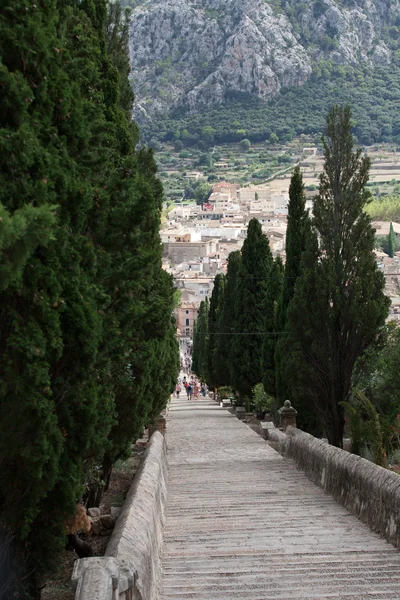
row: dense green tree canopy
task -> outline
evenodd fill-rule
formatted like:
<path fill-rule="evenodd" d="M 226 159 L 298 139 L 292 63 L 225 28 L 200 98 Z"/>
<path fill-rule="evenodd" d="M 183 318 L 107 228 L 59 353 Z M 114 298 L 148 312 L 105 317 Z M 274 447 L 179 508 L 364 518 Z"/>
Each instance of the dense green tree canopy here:
<path fill-rule="evenodd" d="M 245 99 L 226 97 L 223 104 L 206 109 L 198 113 L 187 112 L 177 109 L 144 125 L 142 129 L 145 140 L 155 136 L 162 140 L 172 140 L 174 132 L 178 130 L 186 132 L 184 143 L 188 145 L 197 145 L 203 138 L 203 131 L 205 124 L 214 129 L 214 139 L 217 144 L 239 142 L 246 136 L 252 143 L 268 140 L 273 144 L 288 141 L 301 134 L 318 134 L 318 142 L 324 129 L 324 116 L 328 111 L 330 106 L 336 103 L 351 104 L 354 110 L 355 134 L 360 144 L 369 145 L 380 142 L 389 142 L 400 143 L 400 118 L 398 112 L 398 103 L 400 95 L 400 52 L 396 49 L 392 55 L 393 61 L 391 65 L 381 65 L 361 64 L 354 66 L 337 64 L 326 60 L 322 60 L 313 65 L 313 74 L 305 84 L 299 87 L 289 87 L 282 89 L 280 95 L 266 104 L 248 94 Z M 293 6 L 300 4 L 293 1 Z"/>
<path fill-rule="evenodd" d="M 393 451 L 398 450 L 400 430 L 400 371 L 398 367 L 400 358 L 400 327 L 392 321 L 384 328 L 380 346 L 370 348 L 357 363 L 353 379 L 354 386 L 365 391 L 366 396 L 370 399 L 378 412 L 383 429 L 385 447 L 390 459 L 390 455 Z"/>

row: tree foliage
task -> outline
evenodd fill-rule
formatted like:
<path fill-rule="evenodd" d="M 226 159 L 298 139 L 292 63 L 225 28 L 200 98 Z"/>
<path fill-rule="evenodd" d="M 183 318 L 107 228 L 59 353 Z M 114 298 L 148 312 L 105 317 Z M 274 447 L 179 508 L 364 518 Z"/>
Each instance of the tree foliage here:
<path fill-rule="evenodd" d="M 275 353 L 276 373 L 276 392 L 280 406 L 290 396 L 288 386 L 289 376 L 286 371 L 289 364 L 288 357 L 292 349 L 286 334 L 287 326 L 287 313 L 290 302 L 293 298 L 296 282 L 301 272 L 301 258 L 305 248 L 306 227 L 308 226 L 308 217 L 306 209 L 306 202 L 303 179 L 300 168 L 296 166 L 293 172 L 289 189 L 289 195 L 288 216 L 286 238 L 286 259 L 282 291 L 277 305 L 276 318 L 276 326 L 280 334 L 277 340 Z M 299 423 L 302 427 L 307 427 L 300 412 Z"/>
<path fill-rule="evenodd" d="M 388 238 L 388 251 L 389 257 L 393 258 L 394 257 L 395 249 L 395 236 L 393 227 L 393 223 L 391 221 L 390 226 L 390 228 Z"/>
<path fill-rule="evenodd" d="M 317 135 L 319 140 L 324 128 L 324 116 L 334 103 L 351 104 L 354 110 L 355 134 L 361 144 L 370 145 L 380 142 L 400 143 L 400 120 L 398 112 L 398 101 L 400 94 L 400 52 L 395 50 L 391 65 L 368 65 L 344 66 L 328 60 L 321 60 L 314 64 L 312 77 L 302 86 L 283 88 L 279 96 L 265 103 L 255 97 L 238 98 L 226 97 L 223 103 L 195 113 L 178 109 L 162 115 L 143 125 L 142 131 L 146 141 L 154 137 L 167 141 L 172 140 L 177 130 L 186 145 L 198 145 L 200 140 L 207 143 L 207 136 L 203 134 L 205 123 L 214 130 L 213 138 L 216 144 L 239 142 L 245 137 L 252 143 L 268 140 L 272 143 L 289 141 L 300 134 Z M 332 43 L 332 38 L 327 37 L 322 43 Z M 293 7 L 302 3 L 292 2 Z"/>
<path fill-rule="evenodd" d="M 238 279 L 239 275 L 241 260 L 241 255 L 240 251 L 231 252 L 228 258 L 228 262 L 227 273 L 225 281 L 222 308 L 220 308 L 220 317 L 218 323 L 218 333 L 221 334 L 216 336 L 216 345 L 213 357 L 213 370 L 217 382 L 220 385 L 230 386 L 232 381 L 231 376 L 231 368 L 230 359 L 232 348 L 234 326 L 236 314 L 237 291 L 239 283 Z"/>
<path fill-rule="evenodd" d="M 384 328 L 379 347 L 370 347 L 358 361 L 353 376 L 353 386 L 364 391 L 378 412 L 383 432 L 385 450 L 389 456 L 400 447 L 400 441 L 398 427 L 398 420 L 400 412 L 400 372 L 398 367 L 400 358 L 400 329 L 397 323 L 391 321 Z"/>
<path fill-rule="evenodd" d="M 368 398 L 365 393 L 358 389 L 354 389 L 348 402 L 343 402 L 343 407 L 349 419 L 349 426 L 352 444 L 351 451 L 356 454 L 360 455 L 362 450 L 362 445 L 372 452 L 373 461 L 380 466 L 387 467 L 387 456 L 384 447 L 384 437 L 382 429 L 380 417 L 372 402 Z"/>
<path fill-rule="evenodd" d="M 237 300 L 235 310 L 235 320 L 233 321 L 234 333 L 232 341 L 232 351 L 230 357 L 231 376 L 233 385 L 241 395 L 250 398 L 253 387 L 262 380 L 261 367 L 261 355 L 265 330 L 265 309 L 267 298 L 268 279 L 272 267 L 273 261 L 267 237 L 262 232 L 261 225 L 257 219 L 252 219 L 248 226 L 247 237 L 243 245 L 239 275 L 239 284 L 237 288 Z"/>
<path fill-rule="evenodd" d="M 30 566 L 32 596 L 38 596 L 39 579 L 44 570 L 58 565 L 58 553 L 65 545 L 64 521 L 73 513 L 93 467 L 105 461 L 108 467 L 125 452 L 142 427 L 164 407 L 178 372 L 178 354 L 172 319 L 173 287 L 171 278 L 162 270 L 159 228 L 163 192 L 151 151 L 134 149 L 139 133 L 130 116 L 132 97 L 128 80 L 127 21 L 117 4 L 108 9 L 105 0 L 78 2 L 56 0 L 28 5 L 21 0 L 5 0 L 0 10 L 0 157 L 0 452 L 0 520 L 13 532 Z"/>
<path fill-rule="evenodd" d="M 282 293 L 283 275 L 283 265 L 279 255 L 272 264 L 267 282 L 267 289 L 265 301 L 264 318 L 264 327 L 265 335 L 262 347 L 261 364 L 262 381 L 266 393 L 273 397 L 276 397 L 276 369 L 275 356 L 278 338 L 281 333 L 277 325 L 277 304 Z"/>
<path fill-rule="evenodd" d="M 220 333 L 221 327 L 222 312 L 224 304 L 225 275 L 219 273 L 215 278 L 213 290 L 210 303 L 208 322 L 208 336 L 209 334 L 207 357 L 208 361 L 207 374 L 207 380 L 208 384 L 211 388 L 218 387 L 224 383 L 223 378 L 220 380 L 217 364 L 218 359 L 217 355 L 218 335 Z"/>
<path fill-rule="evenodd" d="M 209 338 L 208 334 L 209 318 L 209 303 L 207 297 L 200 305 L 198 317 L 195 322 L 194 328 L 193 345 L 192 368 L 193 372 L 198 376 L 201 381 L 209 381 L 209 374 L 208 370 L 209 366 Z"/>
<path fill-rule="evenodd" d="M 373 200 L 368 206 L 366 211 L 373 221 L 379 220 L 392 221 L 398 222 L 400 219 L 400 195 L 392 194 L 379 199 Z"/>

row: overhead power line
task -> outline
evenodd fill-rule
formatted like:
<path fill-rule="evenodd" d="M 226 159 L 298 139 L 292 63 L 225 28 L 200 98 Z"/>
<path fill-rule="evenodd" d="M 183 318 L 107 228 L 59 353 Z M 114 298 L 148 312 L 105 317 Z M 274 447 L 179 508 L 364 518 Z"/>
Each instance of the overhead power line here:
<path fill-rule="evenodd" d="M 204 336 L 211 335 L 259 335 L 270 336 L 287 335 L 288 332 L 195 332 L 194 335 L 206 335 Z"/>

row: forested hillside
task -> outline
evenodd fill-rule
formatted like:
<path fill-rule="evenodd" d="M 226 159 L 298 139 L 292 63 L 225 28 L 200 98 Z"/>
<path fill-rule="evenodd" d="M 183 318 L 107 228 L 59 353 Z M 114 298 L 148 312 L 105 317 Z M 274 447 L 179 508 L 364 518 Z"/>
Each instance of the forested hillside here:
<path fill-rule="evenodd" d="M 379 142 L 392 142 L 400 144 L 400 115 L 398 109 L 400 98 L 400 60 L 389 67 L 370 68 L 365 70 L 360 68 L 342 67 L 328 62 L 320 65 L 309 81 L 301 87 L 294 87 L 283 90 L 278 98 L 265 103 L 251 97 L 241 99 L 233 97 L 220 106 L 213 107 L 194 113 L 184 112 L 177 110 L 162 118 L 156 118 L 141 124 L 141 130 L 145 140 L 156 139 L 168 141 L 180 139 L 185 146 L 235 142 L 246 138 L 253 142 L 259 141 L 286 142 L 302 134 L 318 134 L 318 142 L 324 127 L 324 115 L 333 103 L 349 104 L 353 107 L 354 121 L 354 134 L 359 143 L 369 145 Z"/>
<path fill-rule="evenodd" d="M 166 404 L 178 371 L 178 351 L 172 314 L 174 302 L 173 281 L 161 267 L 160 221 L 163 193 L 151 149 L 136 150 L 139 129 L 131 119 L 133 97 L 128 81 L 127 22 L 118 5 L 110 5 L 104 0 L 50 0 L 34 4 L 19 0 L 3 0 L 0 10 L 0 457 L 0 531 L 13 543 L 15 564 L 9 580 L 12 590 L 0 581 L 1 597 L 39 597 L 45 571 L 56 567 L 66 543 L 66 519 L 74 515 L 78 501 L 100 496 L 115 461 L 129 454 L 131 443 Z"/>
<path fill-rule="evenodd" d="M 184 2 L 180 0 L 144 0 L 140 2 L 127 0 L 133 8 L 130 30 L 131 81 L 137 99 L 135 114 L 142 125 L 143 139 L 181 139 L 186 144 L 238 141 L 245 135 L 252 141 L 268 139 L 273 132 L 284 142 L 300 133 L 320 133 L 323 128 L 323 116 L 333 102 L 351 103 L 357 124 L 355 132 L 361 143 L 369 144 L 378 141 L 397 141 L 399 134 L 396 105 L 400 96 L 400 3 L 396 0 L 310 0 L 306 2 L 295 0 L 208 0 Z M 202 131 L 205 126 L 212 127 L 213 133 Z"/>

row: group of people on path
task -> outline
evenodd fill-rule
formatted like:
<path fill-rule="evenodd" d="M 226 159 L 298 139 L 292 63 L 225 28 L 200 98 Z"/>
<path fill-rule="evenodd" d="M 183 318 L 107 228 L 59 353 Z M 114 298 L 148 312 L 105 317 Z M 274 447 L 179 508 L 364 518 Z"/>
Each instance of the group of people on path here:
<path fill-rule="evenodd" d="M 182 381 L 180 378 L 177 382 L 175 389 L 175 395 L 178 399 L 182 389 L 181 384 L 185 389 L 186 393 L 189 400 L 193 398 L 198 398 L 200 394 L 205 397 L 207 393 L 207 385 L 204 383 L 200 383 L 196 378 L 192 377 L 188 381 L 185 375 Z"/>

